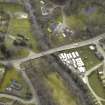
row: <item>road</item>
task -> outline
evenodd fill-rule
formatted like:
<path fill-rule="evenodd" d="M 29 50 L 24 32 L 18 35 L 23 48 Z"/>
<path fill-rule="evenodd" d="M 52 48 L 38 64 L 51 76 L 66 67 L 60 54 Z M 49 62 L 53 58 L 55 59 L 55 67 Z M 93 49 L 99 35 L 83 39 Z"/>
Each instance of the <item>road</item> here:
<path fill-rule="evenodd" d="M 104 58 L 104 62 L 103 66 L 104 76 L 105 74 L 105 52 L 103 48 L 98 44 L 100 43 L 96 43 L 97 48 Z"/>
<path fill-rule="evenodd" d="M 105 63 L 104 62 L 104 61 L 100 63 L 95 66 L 89 70 L 85 73 L 85 76 L 89 76 L 90 74 L 96 70 Z"/>
<path fill-rule="evenodd" d="M 91 44 L 93 44 L 101 39 L 105 36 L 105 32 L 104 34 L 102 34 L 94 38 L 84 41 L 76 43 L 70 44 L 55 48 L 45 51 L 44 51 L 40 53 L 29 55 L 30 56 L 20 59 L 10 60 L 6 61 L 8 60 L 5 61 L 5 60 L 0 61 L 0 63 L 7 64 L 7 63 L 11 63 L 16 65 L 16 63 L 19 67 L 20 64 L 30 60 L 35 59 L 48 55 L 61 51 L 69 49 L 76 48 L 84 46 Z M 37 37 L 41 36 L 42 38 L 43 34 L 42 32 L 41 32 L 39 27 L 38 26 L 36 20 L 35 22 L 36 18 L 33 14 L 34 12 L 32 9 L 31 5 L 25 1 L 29 1 L 27 0 L 23 0 L 26 7 L 29 12 L 29 14 L 33 21 L 32 20 L 33 24 L 33 25 L 37 31 L 38 34 L 36 35 L 40 35 Z M 36 98 L 35 94 L 33 94 L 33 96 L 32 100 L 29 101 L 21 99 L 17 97 L 5 94 L 0 94 L 0 97 L 4 97 L 9 98 L 20 101 L 21 102 L 24 104 L 32 103 L 34 101 L 35 103 L 35 98 Z M 30 85 L 30 82 L 24 73 L 23 72 L 23 76 L 29 84 L 31 89 L 33 93 L 35 93 L 34 89 L 33 88 L 31 83 Z M 64 78 L 66 77 L 67 79 L 68 80 L 72 82 L 69 77 L 69 75 L 68 77 L 65 73 L 66 76 Z M 63 72 L 63 74 L 61 73 L 63 76 L 64 74 Z M 47 46 L 46 49 L 48 49 Z M 36 103 L 38 101 L 37 99 Z M 86 80 L 88 81 L 88 79 Z M 86 82 L 88 83 L 90 82 Z M 90 89 L 91 91 L 91 88 Z"/>
<path fill-rule="evenodd" d="M 26 100 L 19 98 L 19 97 L 7 94 L 0 93 L 0 98 L 4 97 L 7 98 L 19 101 L 20 102 L 21 102 L 26 105 L 27 104 L 33 103 L 34 100 L 33 99 L 31 100 Z"/>
<path fill-rule="evenodd" d="M 101 39 L 105 36 L 105 32 L 104 34 L 102 34 L 98 36 L 88 40 L 76 43 L 64 45 L 60 47 L 55 48 L 45 51 L 44 51 L 40 53 L 31 54 L 33 55 L 31 57 L 31 55 L 27 57 L 21 59 L 9 60 L 3 60 L 5 61 L 1 60 L 0 59 L 0 63 L 7 64 L 7 63 L 20 64 L 30 60 L 35 59 L 48 55 L 61 51 L 65 50 L 70 49 L 76 48 L 84 46 L 91 44 L 95 44 L 95 42 L 99 41 Z"/>
<path fill-rule="evenodd" d="M 101 101 L 105 101 L 105 99 L 102 98 L 97 95 L 92 88 L 89 83 L 89 81 L 88 76 L 91 75 L 92 72 L 96 71 L 99 67 L 103 65 L 104 61 L 100 63 L 92 68 L 86 72 L 84 77 L 83 80 L 87 85 L 89 89 L 96 99 L 99 104 L 102 105 Z"/>
<path fill-rule="evenodd" d="M 36 104 L 37 105 L 39 105 L 39 99 L 37 97 L 36 92 L 32 84 L 25 71 L 21 70 L 22 75 L 25 80 L 29 86 L 33 96 L 32 95 L 32 99 L 30 101 Z M 27 102 L 26 103 L 27 105 Z"/>

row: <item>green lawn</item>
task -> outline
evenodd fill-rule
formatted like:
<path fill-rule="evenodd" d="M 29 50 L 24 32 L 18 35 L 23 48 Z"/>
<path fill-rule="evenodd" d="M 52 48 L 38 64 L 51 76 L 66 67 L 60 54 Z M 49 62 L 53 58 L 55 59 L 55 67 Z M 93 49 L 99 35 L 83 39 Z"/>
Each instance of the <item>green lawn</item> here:
<path fill-rule="evenodd" d="M 14 69 L 9 69 L 11 70 L 6 71 L 6 73 L 1 84 L 0 88 L 0 92 L 4 92 L 6 88 L 11 82 L 11 80 L 16 79 L 14 80 L 20 81 L 21 79 L 21 77 L 19 73 L 13 68 Z"/>
<path fill-rule="evenodd" d="M 28 19 L 11 19 L 10 22 L 8 31 L 10 32 L 8 33 L 15 35 L 19 33 L 21 34 L 28 35 L 29 38 L 31 33 L 30 29 L 31 25 L 30 27 L 30 23 Z"/>
<path fill-rule="evenodd" d="M 64 86 L 63 81 L 59 75 L 55 73 L 56 74 L 51 74 L 49 75 L 47 80 L 46 80 L 48 84 L 49 88 L 53 89 L 52 90 L 52 93 L 55 100 L 61 105 L 77 105 L 76 102 L 75 97 L 70 94 L 69 95 L 68 89 Z"/>
<path fill-rule="evenodd" d="M 77 50 L 79 53 L 82 59 L 86 66 L 87 71 L 88 70 L 100 63 L 100 60 L 95 56 L 94 52 L 89 49 L 89 46 L 86 46 L 82 47 L 77 49 Z"/>
<path fill-rule="evenodd" d="M 31 30 L 31 25 L 28 19 L 11 19 L 10 22 L 9 26 L 8 31 L 9 34 L 16 38 L 17 34 L 20 34 L 26 36 L 24 37 L 29 39 L 29 43 L 32 44 L 32 48 L 35 52 L 37 50 L 36 45 L 36 40 L 33 36 Z M 7 43 L 8 46 L 10 42 L 11 45 L 11 41 L 13 40 L 9 39 L 6 41 Z"/>
<path fill-rule="evenodd" d="M 101 103 L 103 104 L 101 105 L 105 105 L 105 101 Z"/>
<path fill-rule="evenodd" d="M 0 102 L 6 103 L 7 102 L 11 102 L 13 100 L 8 98 L 3 97 L 1 99 L 0 97 Z"/>
<path fill-rule="evenodd" d="M 89 77 L 89 82 L 92 88 L 98 96 L 99 96 L 105 99 L 105 89 L 102 84 L 98 77 L 98 76 L 97 72 L 93 72 Z"/>
<path fill-rule="evenodd" d="M 75 15 L 75 13 L 69 16 L 66 16 L 66 22 L 69 27 L 75 30 L 84 30 L 87 25 L 88 24 L 99 25 L 97 26 L 102 25 L 104 25 L 105 23 L 105 18 L 104 20 L 105 16 L 105 13 L 103 12 L 105 12 L 103 8 L 103 7 L 100 6 L 95 4 L 92 4 L 87 1 L 87 2 L 83 4 L 82 5 L 82 2 L 80 6 L 79 4 L 78 11 Z M 92 11 L 95 11 L 89 14 L 85 12 L 82 11 L 85 11 L 86 8 L 90 8 L 89 7 L 95 8 L 96 9 Z"/>
<path fill-rule="evenodd" d="M 7 12 L 11 12 L 11 13 L 23 11 L 24 9 L 21 5 L 17 4 L 13 3 L 15 4 L 9 3 L 0 2 L 0 9 L 5 10 Z"/>
<path fill-rule="evenodd" d="M 15 56 L 16 58 L 20 58 L 25 57 L 29 55 L 29 51 L 27 49 L 23 48 L 21 49 L 19 49 L 16 53 L 15 51 Z"/>
<path fill-rule="evenodd" d="M 86 23 L 85 25 L 86 17 L 87 16 L 82 15 L 78 16 L 80 15 L 76 15 L 72 16 L 66 17 L 66 23 L 70 28 L 74 30 L 79 30 L 77 29 L 82 30 L 83 30 L 84 27 L 85 29 Z"/>
<path fill-rule="evenodd" d="M 29 19 L 16 19 L 14 16 L 14 18 L 12 17 L 9 22 L 9 25 L 7 30 L 8 34 L 8 36 L 12 36 L 13 38 L 17 38 L 17 34 L 21 34 L 21 35 L 25 36 L 25 38 L 29 39 L 28 43 L 30 48 L 31 49 L 36 52 L 37 50 L 38 52 L 37 48 L 37 45 L 35 37 L 33 37 L 31 30 L 31 25 Z M 11 15 L 12 13 L 23 12 L 24 12 L 24 9 L 21 5 L 9 3 L 0 2 L 0 10 L 3 10 L 7 12 Z M 20 57 L 23 57 L 28 56 L 29 52 L 28 50 L 29 49 L 23 48 L 18 51 L 17 52 L 15 57 L 12 58 Z M 13 42 L 14 40 L 10 37 L 9 37 L 5 39 L 5 44 L 8 49 L 12 49 L 14 46 L 13 47 Z M 1 28 L 2 30 L 2 27 Z"/>

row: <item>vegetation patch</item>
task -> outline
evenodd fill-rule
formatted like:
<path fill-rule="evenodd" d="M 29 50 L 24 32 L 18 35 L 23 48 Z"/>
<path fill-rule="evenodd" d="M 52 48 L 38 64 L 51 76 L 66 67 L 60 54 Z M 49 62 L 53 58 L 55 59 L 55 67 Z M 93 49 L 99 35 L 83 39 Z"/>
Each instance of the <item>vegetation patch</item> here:
<path fill-rule="evenodd" d="M 100 79 L 99 78 L 98 73 L 97 75 L 97 71 L 93 72 L 89 77 L 89 82 L 92 88 L 96 94 L 100 97 L 105 99 L 105 88 L 104 88 L 102 83 Z M 98 84 L 98 85 L 97 86 L 97 84 Z"/>
<path fill-rule="evenodd" d="M 66 22 L 69 27 L 76 30 L 85 30 L 86 28 L 86 27 L 90 26 L 91 28 L 91 26 L 95 27 L 96 26 L 105 25 L 105 22 L 103 18 L 105 18 L 105 12 L 103 7 L 97 4 L 93 3 L 91 3 L 87 1 L 87 2 L 79 4 L 78 8 L 76 9 L 78 9 L 76 13 L 75 12 L 69 16 L 66 16 Z"/>
<path fill-rule="evenodd" d="M 0 97 L 0 102 L 6 103 L 7 102 L 11 102 L 12 100 L 8 98 L 2 97 L 1 99 Z"/>
<path fill-rule="evenodd" d="M 33 51 L 37 51 L 37 48 L 35 36 L 34 38 L 31 31 L 31 25 L 28 19 L 12 19 L 10 22 L 10 24 L 8 30 L 9 35 L 10 35 L 6 42 L 7 42 L 7 46 L 10 45 L 10 47 L 12 43 L 11 42 L 11 41 L 15 41 L 11 38 L 11 36 L 14 37 L 15 40 L 19 34 L 23 36 L 24 36 L 24 38 L 28 39 L 27 42 L 29 46 Z"/>
<path fill-rule="evenodd" d="M 77 105 L 76 102 L 75 97 L 70 94 L 69 95 L 68 89 L 64 86 L 63 81 L 59 75 L 57 73 L 53 73 L 53 74 L 48 75 L 48 77 L 46 81 L 47 81 L 49 87 L 51 88 L 54 99 L 61 105 Z"/>
<path fill-rule="evenodd" d="M 102 105 L 105 105 L 105 102 L 102 102 Z"/>
<path fill-rule="evenodd" d="M 30 91 L 29 87 L 25 81 L 22 77 L 23 76 L 19 73 L 21 72 L 16 71 L 16 69 L 14 68 L 10 68 L 12 69 L 6 69 L 6 71 L 1 83 L 0 88 L 0 93 L 6 93 L 18 96 L 24 98 L 26 98 L 27 93 L 30 93 Z M 17 85 L 16 84 L 16 88 L 14 87 L 13 87 L 13 85 L 15 81 Z M 11 88 L 12 90 L 12 91 L 7 89 Z M 17 87 L 21 88 L 19 89 L 17 89 Z M 17 86 L 18 84 L 19 86 Z"/>
<path fill-rule="evenodd" d="M 8 12 L 14 13 L 17 12 L 25 10 L 24 9 L 21 5 L 13 3 L 8 3 L 0 2 L 0 9 Z"/>
<path fill-rule="evenodd" d="M 28 14 L 27 14 L 22 6 L 22 5 L 17 4 L 13 3 L 8 3 L 0 2 L 0 11 L 4 11 L 1 13 L 5 13 L 9 15 L 9 17 L 7 17 L 5 21 L 9 20 L 7 26 L 6 24 L 6 28 L 4 27 L 0 27 L 0 31 L 6 32 L 2 35 L 7 37 L 4 37 L 4 41 L 2 37 L 3 42 L 2 40 L 3 46 L 1 47 L 5 50 L 1 51 L 1 48 L 0 50 L 1 56 L 0 56 L 2 59 L 9 58 L 17 58 L 21 57 L 19 58 L 25 57 L 29 55 L 29 50 L 35 51 L 36 52 L 38 51 L 37 46 L 36 40 L 31 31 L 32 31 L 31 28 L 31 24 L 28 17 Z M 1 20 L 3 20 L 2 24 L 4 21 L 5 17 L 3 14 L 1 15 L 3 19 Z M 0 39 L 1 41 L 1 36 Z M 8 55 L 10 56 L 7 56 Z"/>

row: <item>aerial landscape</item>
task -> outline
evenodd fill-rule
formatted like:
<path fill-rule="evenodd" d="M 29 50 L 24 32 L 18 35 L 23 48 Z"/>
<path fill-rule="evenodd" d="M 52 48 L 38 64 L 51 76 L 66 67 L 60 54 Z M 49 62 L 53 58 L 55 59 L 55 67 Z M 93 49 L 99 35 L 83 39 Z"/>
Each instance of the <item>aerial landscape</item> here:
<path fill-rule="evenodd" d="M 0 0 L 0 105 L 105 105 L 105 0 Z"/>

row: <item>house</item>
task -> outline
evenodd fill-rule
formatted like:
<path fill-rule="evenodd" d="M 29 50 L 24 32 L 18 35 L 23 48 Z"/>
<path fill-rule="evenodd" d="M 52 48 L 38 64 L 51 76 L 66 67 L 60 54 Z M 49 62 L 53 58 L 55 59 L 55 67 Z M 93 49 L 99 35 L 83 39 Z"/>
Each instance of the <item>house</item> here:
<path fill-rule="evenodd" d="M 18 12 L 14 13 L 14 16 L 18 19 L 27 19 L 28 18 L 28 14 L 24 12 Z"/>
<path fill-rule="evenodd" d="M 95 51 L 96 49 L 97 48 L 93 45 L 91 45 L 89 46 L 90 50 Z"/>
<path fill-rule="evenodd" d="M 22 86 L 22 85 L 15 80 L 13 80 L 10 87 L 16 90 L 21 90 Z"/>
<path fill-rule="evenodd" d="M 85 67 L 78 67 L 78 70 L 81 72 L 79 73 L 84 73 L 86 71 Z"/>
<path fill-rule="evenodd" d="M 51 23 L 50 28 L 52 32 L 54 32 L 57 26 L 57 23 Z"/>
<path fill-rule="evenodd" d="M 75 53 L 76 52 L 72 52 L 73 59 L 74 58 L 76 58 L 77 57 Z"/>
<path fill-rule="evenodd" d="M 77 57 L 79 57 L 79 53 L 76 51 L 75 53 Z"/>
<path fill-rule="evenodd" d="M 53 9 L 53 5 L 49 4 L 46 2 L 41 0 L 40 2 L 41 6 L 41 11 L 43 16 L 45 16 L 50 15 L 53 11 L 54 7 Z"/>
<path fill-rule="evenodd" d="M 101 75 L 103 74 L 103 71 L 100 71 L 98 72 L 100 76 Z"/>
<path fill-rule="evenodd" d="M 105 80 L 102 80 L 102 82 L 105 86 Z"/>
<path fill-rule="evenodd" d="M 76 62 L 79 67 L 84 66 L 84 64 L 81 58 L 78 58 L 77 57 Z"/>
<path fill-rule="evenodd" d="M 98 70 L 98 72 L 99 76 L 103 75 L 103 70 Z"/>
<path fill-rule="evenodd" d="M 105 79 L 105 75 L 103 75 L 99 77 L 102 79 L 100 80 L 104 80 Z"/>
<path fill-rule="evenodd" d="M 48 28 L 48 32 L 51 32 L 55 34 L 56 35 L 63 35 L 61 36 L 66 37 L 74 33 L 73 32 L 72 30 L 71 30 L 61 22 L 57 23 L 51 23 L 50 27 Z"/>

